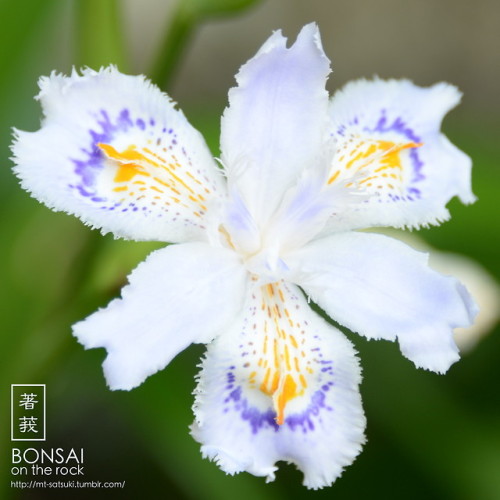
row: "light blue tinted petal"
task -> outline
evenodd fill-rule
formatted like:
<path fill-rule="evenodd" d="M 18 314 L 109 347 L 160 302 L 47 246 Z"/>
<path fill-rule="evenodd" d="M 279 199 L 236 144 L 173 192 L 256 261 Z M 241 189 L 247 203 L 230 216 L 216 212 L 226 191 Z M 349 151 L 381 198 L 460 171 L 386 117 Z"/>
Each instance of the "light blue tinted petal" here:
<path fill-rule="evenodd" d="M 469 326 L 478 310 L 462 284 L 452 277 L 441 275 L 427 266 L 427 256 L 394 239 L 377 234 L 352 232 L 338 234 L 312 242 L 284 260 L 292 270 L 297 283 L 337 322 L 369 338 L 394 340 L 398 339 L 402 353 L 420 367 L 439 372 L 445 372 L 459 357 L 453 337 L 453 328 Z"/>
<path fill-rule="evenodd" d="M 243 66 L 237 76 L 238 87 L 233 88 L 229 94 L 229 106 L 224 113 L 222 121 L 221 144 L 222 158 L 228 177 L 229 185 L 240 192 L 242 198 L 258 225 L 263 224 L 279 203 L 286 190 L 295 183 L 301 171 L 315 161 L 322 150 L 327 130 L 328 110 L 328 95 L 325 89 L 326 78 L 330 71 L 329 62 L 323 51 L 317 27 L 311 23 L 303 28 L 296 41 L 290 48 L 286 48 L 286 40 L 279 32 L 275 32 L 252 59 Z"/>

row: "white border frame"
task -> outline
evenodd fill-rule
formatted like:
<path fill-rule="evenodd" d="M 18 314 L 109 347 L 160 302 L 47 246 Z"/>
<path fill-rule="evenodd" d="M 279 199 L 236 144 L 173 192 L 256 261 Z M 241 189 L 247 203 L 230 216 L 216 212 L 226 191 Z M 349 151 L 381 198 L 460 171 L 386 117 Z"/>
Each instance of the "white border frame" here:
<path fill-rule="evenodd" d="M 46 441 L 46 384 L 11 384 L 11 441 Z M 14 402 L 13 398 L 14 392 L 14 387 L 21 387 L 43 387 L 43 418 L 44 422 L 43 431 L 43 438 L 14 438 L 14 420 L 13 416 L 14 412 Z"/>

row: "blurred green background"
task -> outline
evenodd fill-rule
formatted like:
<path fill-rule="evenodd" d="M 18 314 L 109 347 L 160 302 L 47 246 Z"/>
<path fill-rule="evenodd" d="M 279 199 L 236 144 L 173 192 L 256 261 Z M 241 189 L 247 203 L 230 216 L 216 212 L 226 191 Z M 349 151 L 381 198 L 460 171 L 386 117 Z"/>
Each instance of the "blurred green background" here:
<path fill-rule="evenodd" d="M 368 443 L 356 461 L 332 487 L 315 493 L 301 487 L 301 473 L 283 463 L 273 484 L 246 474 L 226 477 L 215 465 L 201 458 L 199 447 L 188 434 L 196 365 L 204 349 L 196 345 L 178 356 L 168 367 L 131 392 L 111 392 L 106 388 L 101 368 L 105 350 L 85 351 L 70 334 L 70 326 L 117 295 L 129 272 L 156 244 L 117 241 L 89 230 L 75 218 L 52 212 L 23 193 L 11 172 L 9 147 L 12 126 L 25 130 L 38 129 L 41 111 L 32 97 L 37 93 L 37 78 L 56 70 L 68 73 L 73 65 L 99 66 L 113 61 L 126 71 L 144 73 L 158 81 L 180 105 L 192 123 L 204 133 L 214 153 L 218 154 L 219 118 L 237 68 L 253 54 L 273 29 L 281 28 L 293 40 L 303 23 L 318 21 L 334 71 L 328 86 L 331 91 L 350 79 L 362 76 L 407 77 L 424 86 L 443 79 L 459 86 L 465 93 L 463 104 L 446 119 L 444 129 L 453 142 L 468 153 L 474 160 L 473 188 L 480 201 L 468 208 L 454 200 L 450 205 L 452 220 L 439 227 L 418 232 L 434 248 L 466 255 L 482 265 L 499 281 L 500 100 L 497 93 L 500 76 L 500 36 L 496 26 L 500 17 L 500 3 L 487 0 L 471 2 L 447 0 L 411 2 L 400 1 L 244 0 L 128 0 L 0 0 L 0 148 L 3 166 L 0 172 L 1 235 L 0 438 L 0 498 L 40 499 L 69 497 L 66 490 L 12 490 L 10 470 L 9 411 L 10 383 L 47 383 L 47 446 L 85 448 L 85 481 L 127 481 L 125 490 L 71 490 L 70 498 L 269 499 L 292 498 L 490 500 L 500 499 L 500 337 L 498 329 L 488 332 L 444 377 L 419 370 L 399 354 L 398 346 L 385 342 L 370 342 L 348 333 L 360 353 L 365 378 L 361 388 L 368 424 Z"/>

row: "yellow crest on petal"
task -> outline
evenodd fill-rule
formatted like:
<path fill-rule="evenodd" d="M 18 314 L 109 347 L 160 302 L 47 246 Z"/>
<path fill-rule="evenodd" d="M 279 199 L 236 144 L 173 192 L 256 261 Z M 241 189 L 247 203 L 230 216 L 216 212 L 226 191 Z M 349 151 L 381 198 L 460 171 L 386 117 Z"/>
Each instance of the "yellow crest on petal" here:
<path fill-rule="evenodd" d="M 328 178 L 327 183 L 329 185 L 339 181 L 346 181 L 345 187 L 349 188 L 356 186 L 369 192 L 373 191 L 377 192 L 391 190 L 402 193 L 409 176 L 412 171 L 412 167 L 409 162 L 409 150 L 420 147 L 424 144 L 414 142 L 398 143 L 386 140 L 355 139 L 351 137 L 338 146 L 334 161 L 332 171 Z"/>
<path fill-rule="evenodd" d="M 252 343 L 253 355 L 243 366 L 249 370 L 248 381 L 251 389 L 257 389 L 272 398 L 274 409 L 276 413 L 276 423 L 281 426 L 285 421 L 287 405 L 294 399 L 304 394 L 308 386 L 308 378 L 313 372 L 311 354 L 307 352 L 306 341 L 305 337 L 307 326 L 297 313 L 299 308 L 295 298 L 281 281 L 260 287 L 256 300 L 254 317 L 255 321 L 251 326 L 251 331 L 255 331 L 255 339 Z"/>
<path fill-rule="evenodd" d="M 153 151 L 147 147 L 138 148 L 134 145 L 130 145 L 120 153 L 111 144 L 98 143 L 99 147 L 116 168 L 116 172 L 113 180 L 117 185 L 112 189 L 116 192 L 127 192 L 129 196 L 139 199 L 152 195 L 152 204 L 160 203 L 171 204 L 180 204 L 185 208 L 191 208 L 194 215 L 201 218 L 207 209 L 205 203 L 205 195 L 210 193 L 210 189 L 202 184 L 175 156 L 162 155 Z"/>

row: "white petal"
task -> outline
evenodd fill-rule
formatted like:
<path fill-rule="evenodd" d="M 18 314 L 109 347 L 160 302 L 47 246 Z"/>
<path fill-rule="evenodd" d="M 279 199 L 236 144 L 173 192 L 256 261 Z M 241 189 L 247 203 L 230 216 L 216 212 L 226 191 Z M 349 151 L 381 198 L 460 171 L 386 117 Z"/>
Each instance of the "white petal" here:
<path fill-rule="evenodd" d="M 459 103 L 461 94 L 455 87 L 445 83 L 440 83 L 428 88 L 418 87 L 406 80 L 394 80 L 384 81 L 377 79 L 373 81 L 360 80 L 351 83 L 334 95 L 331 104 L 331 114 L 334 124 L 332 132 L 336 150 L 328 180 L 330 184 L 344 184 L 356 194 L 363 194 L 358 203 L 337 212 L 330 222 L 328 230 L 337 230 L 378 226 L 412 227 L 437 223 L 448 218 L 449 214 L 445 206 L 452 197 L 457 196 L 466 204 L 474 201 L 470 178 L 471 162 L 469 157 L 452 145 L 440 131 L 441 122 L 445 114 Z"/>
<path fill-rule="evenodd" d="M 470 258 L 461 255 L 450 253 L 443 253 L 436 251 L 430 251 L 430 263 L 432 267 L 440 272 L 456 276 L 460 279 L 476 300 L 479 310 L 473 325 L 467 328 L 457 328 L 454 333 L 454 338 L 462 353 L 469 351 L 478 343 L 481 338 L 492 332 L 500 318 L 500 287 L 491 274 L 477 262 Z"/>
<path fill-rule="evenodd" d="M 225 472 L 232 474 L 244 471 L 273 480 L 277 461 L 282 460 L 294 463 L 304 474 L 304 483 L 307 487 L 317 489 L 331 484 L 341 473 L 344 467 L 351 464 L 361 449 L 365 422 L 358 387 L 360 380 L 360 369 L 351 344 L 338 330 L 329 325 L 312 311 L 298 288 L 283 281 L 254 289 L 241 316 L 226 333 L 211 343 L 200 375 L 195 406 L 196 421 L 192 429 L 193 435 L 202 445 L 202 454 L 216 461 Z"/>
<path fill-rule="evenodd" d="M 429 263 L 432 268 L 440 273 L 457 277 L 465 286 L 477 303 L 479 311 L 472 326 L 465 328 L 457 328 L 454 332 L 454 338 L 462 354 L 472 350 L 481 339 L 492 332 L 500 317 L 500 287 L 488 270 L 471 258 L 460 254 L 439 251 L 431 247 L 412 232 L 388 230 L 388 235 L 393 235 L 418 250 L 429 253 Z"/>
<path fill-rule="evenodd" d="M 243 201 L 258 224 L 263 223 L 276 207 L 287 189 L 296 181 L 301 171 L 315 161 L 322 150 L 327 130 L 328 110 L 328 95 L 324 88 L 329 70 L 329 61 L 323 52 L 317 27 L 311 23 L 303 28 L 293 46 L 287 48 L 285 39 L 279 30 L 273 34 L 254 57 L 241 68 L 237 76 L 238 87 L 232 89 L 229 94 L 229 103 L 222 120 L 221 149 L 223 162 L 231 185 L 241 193 Z"/>
<path fill-rule="evenodd" d="M 165 367 L 175 355 L 192 343 L 208 343 L 227 326 L 239 312 L 243 304 L 246 286 L 246 273 L 234 253 L 224 249 L 216 249 L 203 243 L 186 243 L 168 247 L 154 252 L 131 273 L 129 280 L 130 284 L 123 288 L 122 299 L 115 299 L 106 308 L 95 313 L 83 321 L 74 325 L 74 334 L 86 348 L 105 347 L 109 353 L 103 365 L 108 385 L 113 389 L 130 389 L 142 383 L 146 377 Z"/>
<path fill-rule="evenodd" d="M 45 117 L 40 130 L 33 133 L 17 131 L 13 149 L 16 173 L 21 179 L 23 187 L 50 207 L 77 215 L 86 223 L 124 238 L 178 242 L 204 238 L 206 211 L 213 199 L 225 191 L 224 183 L 203 139 L 168 97 L 141 76 L 123 75 L 111 66 L 98 72 L 84 69 L 82 77 L 75 72 L 69 77 L 54 74 L 40 80 L 40 99 Z"/>
<path fill-rule="evenodd" d="M 332 236 L 312 242 L 299 251 L 285 259 L 288 266 L 295 271 L 296 282 L 337 322 L 369 338 L 398 339 L 402 353 L 420 367 L 439 372 L 445 372 L 459 357 L 452 333 L 454 327 L 470 326 L 476 313 L 476 307 L 465 288 L 454 278 L 441 275 L 427 267 L 427 255 L 416 251 L 396 240 L 378 234 L 350 233 L 339 233 Z"/>

